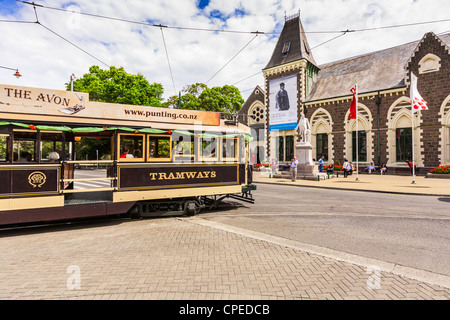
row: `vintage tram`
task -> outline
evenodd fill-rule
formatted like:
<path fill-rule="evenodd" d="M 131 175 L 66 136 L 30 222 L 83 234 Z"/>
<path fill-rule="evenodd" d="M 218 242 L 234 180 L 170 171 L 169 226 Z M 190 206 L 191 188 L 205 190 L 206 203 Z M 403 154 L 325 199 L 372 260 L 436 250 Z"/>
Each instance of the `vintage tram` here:
<path fill-rule="evenodd" d="M 44 89 L 6 85 L 0 85 L 0 225 L 6 225 L 64 220 L 124 214 L 145 217 L 172 215 L 188 215 L 198 213 L 202 208 L 216 206 L 222 199 L 230 198 L 253 203 L 252 190 L 256 189 L 251 180 L 251 168 L 248 163 L 248 150 L 251 137 L 249 128 L 232 119 L 222 119 L 221 113 L 94 102 L 90 101 L 87 93 Z M 101 183 L 93 187 L 85 183 Z"/>

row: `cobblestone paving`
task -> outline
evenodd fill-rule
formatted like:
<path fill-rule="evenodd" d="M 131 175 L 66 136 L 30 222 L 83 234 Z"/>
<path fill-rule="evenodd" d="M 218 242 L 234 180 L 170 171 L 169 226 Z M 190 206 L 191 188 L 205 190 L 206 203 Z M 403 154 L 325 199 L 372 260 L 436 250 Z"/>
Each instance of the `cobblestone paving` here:
<path fill-rule="evenodd" d="M 341 300 L 346 299 L 435 299 L 450 300 L 450 290 L 445 288 L 387 273 L 381 271 L 379 286 L 372 290 L 368 284 L 369 275 L 366 268 L 237 234 L 190 222 L 189 218 L 167 218 L 161 219 L 84 224 L 82 229 L 75 226 L 52 227 L 34 231 L 0 232 L 0 299 L 6 300 L 19 299 L 126 299 L 191 300 L 262 299 L 266 300 L 321 299 Z"/>

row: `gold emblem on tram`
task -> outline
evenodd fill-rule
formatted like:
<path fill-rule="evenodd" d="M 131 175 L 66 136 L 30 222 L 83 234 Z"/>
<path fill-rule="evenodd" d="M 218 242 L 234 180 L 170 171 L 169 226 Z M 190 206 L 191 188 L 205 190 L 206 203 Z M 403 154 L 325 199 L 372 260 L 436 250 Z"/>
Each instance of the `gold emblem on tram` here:
<path fill-rule="evenodd" d="M 33 172 L 28 176 L 28 182 L 34 187 L 32 188 L 41 187 L 46 182 L 46 178 L 47 178 L 45 174 L 41 172 L 37 171 Z"/>

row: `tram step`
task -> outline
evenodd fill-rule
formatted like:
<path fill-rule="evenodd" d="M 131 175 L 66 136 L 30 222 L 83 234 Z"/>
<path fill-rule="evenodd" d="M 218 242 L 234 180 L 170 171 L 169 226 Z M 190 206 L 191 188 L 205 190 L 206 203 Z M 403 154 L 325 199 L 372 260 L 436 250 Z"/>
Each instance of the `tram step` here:
<path fill-rule="evenodd" d="M 99 203 L 112 202 L 112 191 L 98 191 L 100 192 L 78 193 L 71 193 L 65 194 L 64 204 L 67 206 L 69 205 L 92 204 Z"/>

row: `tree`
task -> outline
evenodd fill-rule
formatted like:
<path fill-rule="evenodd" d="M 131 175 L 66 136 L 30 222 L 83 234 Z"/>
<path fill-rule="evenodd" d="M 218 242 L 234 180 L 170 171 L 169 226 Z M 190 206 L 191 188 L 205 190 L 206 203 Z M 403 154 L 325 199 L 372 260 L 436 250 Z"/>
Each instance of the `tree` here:
<path fill-rule="evenodd" d="M 88 73 L 81 78 L 77 79 L 73 82 L 73 87 L 74 91 L 89 93 L 89 97 L 91 101 L 105 102 L 138 105 L 143 105 L 161 107 L 161 97 L 164 91 L 162 84 L 156 83 L 151 84 L 146 80 L 144 76 L 140 74 L 134 75 L 127 73 L 122 67 L 118 68 L 111 66 L 109 70 L 103 70 L 96 66 L 91 66 Z M 67 90 L 70 90 L 70 83 L 66 83 Z"/>
<path fill-rule="evenodd" d="M 178 102 L 180 98 L 180 109 L 212 111 L 228 113 L 235 113 L 239 111 L 244 101 L 238 89 L 233 86 L 225 85 L 222 87 L 218 87 L 208 88 L 204 83 L 197 83 L 183 88 L 184 95 L 179 96 L 171 96 L 165 104 L 174 108 L 178 108 Z"/>

